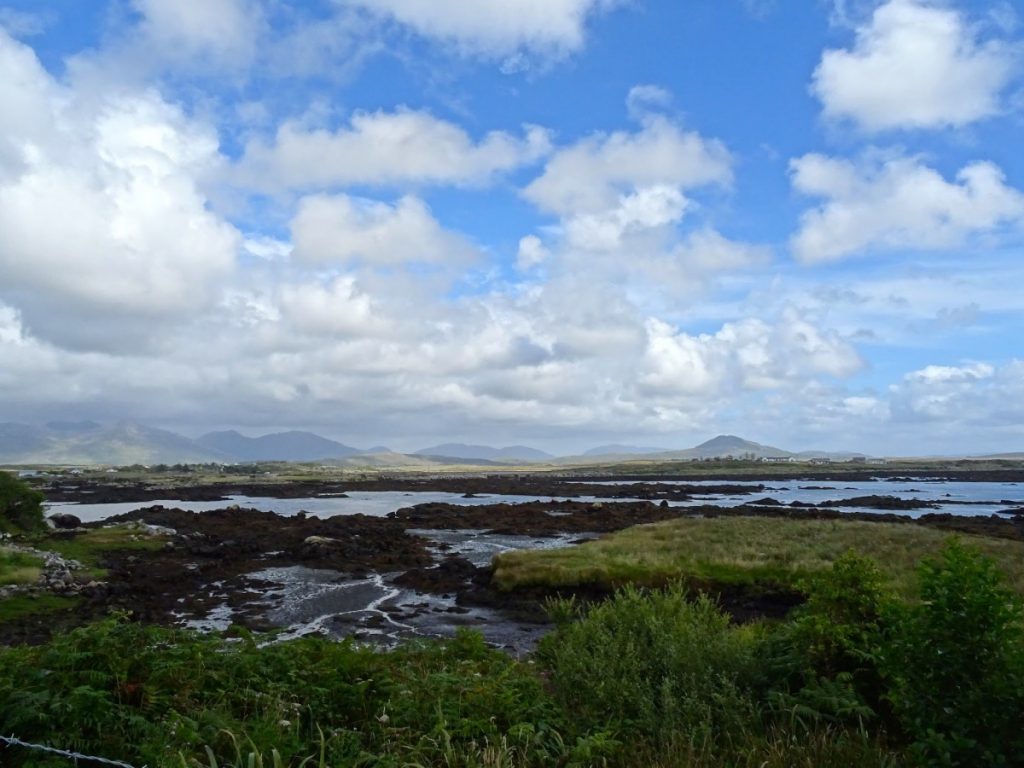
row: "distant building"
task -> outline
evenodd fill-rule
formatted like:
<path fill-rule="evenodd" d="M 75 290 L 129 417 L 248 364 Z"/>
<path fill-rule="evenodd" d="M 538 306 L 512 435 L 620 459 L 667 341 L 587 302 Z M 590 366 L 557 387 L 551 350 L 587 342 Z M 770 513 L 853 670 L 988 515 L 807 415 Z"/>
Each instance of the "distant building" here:
<path fill-rule="evenodd" d="M 831 458 L 825 457 L 818 457 L 812 458 L 809 461 L 810 464 L 825 465 L 833 463 Z"/>
<path fill-rule="evenodd" d="M 779 456 L 766 456 L 759 459 L 765 463 L 792 463 L 796 461 L 796 458 L 791 456 L 777 457 Z"/>

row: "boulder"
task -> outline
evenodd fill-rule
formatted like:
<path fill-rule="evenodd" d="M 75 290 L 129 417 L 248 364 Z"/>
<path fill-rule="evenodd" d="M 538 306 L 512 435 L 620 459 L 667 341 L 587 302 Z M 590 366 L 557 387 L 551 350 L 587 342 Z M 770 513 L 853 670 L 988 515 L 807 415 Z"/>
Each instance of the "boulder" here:
<path fill-rule="evenodd" d="M 81 526 L 82 522 L 78 516 L 68 513 L 55 513 L 48 518 L 49 522 L 57 529 L 64 529 L 64 530 L 77 528 Z"/>

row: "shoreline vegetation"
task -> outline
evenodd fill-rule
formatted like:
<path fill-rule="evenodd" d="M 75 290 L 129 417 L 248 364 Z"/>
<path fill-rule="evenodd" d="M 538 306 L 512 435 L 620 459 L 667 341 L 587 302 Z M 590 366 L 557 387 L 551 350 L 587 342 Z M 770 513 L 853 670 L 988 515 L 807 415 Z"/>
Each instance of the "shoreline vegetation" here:
<path fill-rule="evenodd" d="M 511 521 L 583 526 L 587 515 L 618 520 L 602 538 L 563 549 L 504 553 L 472 577 L 493 601 L 541 600 L 552 625 L 534 653 L 518 658 L 488 646 L 478 632 L 461 629 L 454 638 L 405 641 L 388 650 L 315 636 L 286 641 L 240 626 L 209 634 L 164 627 L 122 610 L 103 619 L 102 613 L 126 603 L 107 590 L 0 598 L 0 625 L 37 621 L 59 628 L 48 639 L 0 648 L 0 731 L 27 741 L 157 768 L 327 766 L 807 766 L 1024 765 L 1024 611 L 1024 538 L 1015 522 L 977 518 L 977 529 L 948 531 L 949 520 L 897 522 L 817 510 L 761 508 L 664 519 L 654 490 L 649 502 L 562 503 L 558 517 L 541 516 L 528 504 L 464 509 L 436 505 L 402 511 L 394 525 L 425 518 L 473 527 L 498 508 Z M 144 513 L 115 527 L 46 532 L 40 526 L 39 495 L 16 480 L 0 493 L 0 587 L 23 584 L 46 564 L 30 550 L 77 563 L 74 581 L 99 583 L 184 553 L 181 534 L 148 528 Z M 219 521 L 239 535 L 243 518 L 277 532 L 280 547 L 325 523 L 238 510 Z M 761 613 L 739 622 L 724 594 L 792 596 L 777 617 Z M 0 763 L 17 767 L 52 765 L 20 747 L 0 747 Z M 512 481 L 443 479 L 473 493 Z M 154 507 L 151 520 L 185 520 L 188 514 Z M 216 549 L 216 529 L 184 535 Z M 384 550 L 391 522 L 371 519 Z M 637 514 L 655 521 L 633 526 Z"/>
<path fill-rule="evenodd" d="M 499 589 L 588 587 L 608 591 L 629 585 L 660 587 L 675 581 L 706 589 L 740 586 L 799 591 L 809 580 L 832 567 L 848 551 L 876 562 L 889 587 L 902 597 L 913 593 L 916 569 L 921 562 L 937 555 L 950 536 L 946 533 L 926 526 L 838 519 L 823 520 L 738 517 L 684 518 L 631 527 L 572 547 L 544 550 L 522 550 L 497 554 L 494 561 L 494 582 Z M 1013 591 L 1024 596 L 1024 541 L 961 534 L 961 540 L 995 562 Z"/>

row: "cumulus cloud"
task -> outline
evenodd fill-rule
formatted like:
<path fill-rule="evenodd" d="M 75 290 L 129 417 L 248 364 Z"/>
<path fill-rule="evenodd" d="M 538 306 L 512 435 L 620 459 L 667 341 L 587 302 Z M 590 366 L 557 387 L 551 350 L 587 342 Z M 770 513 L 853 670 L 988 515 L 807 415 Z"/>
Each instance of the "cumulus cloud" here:
<path fill-rule="evenodd" d="M 294 122 L 286 122 L 278 130 L 272 142 L 257 138 L 249 143 L 237 169 L 237 178 L 242 183 L 258 189 L 300 188 L 325 188 L 358 184 L 376 186 L 419 184 L 483 184 L 497 175 L 537 161 L 551 150 L 548 131 L 535 126 L 527 126 L 521 138 L 498 130 L 475 142 L 461 127 L 422 111 L 401 108 L 395 111 L 358 112 L 352 115 L 348 125 L 334 130 L 307 127 Z"/>
<path fill-rule="evenodd" d="M 550 257 L 550 252 L 543 244 L 541 240 L 535 235 L 529 235 L 520 239 L 517 252 L 517 267 L 521 270 L 525 271 L 541 264 Z"/>
<path fill-rule="evenodd" d="M 801 381 L 816 375 L 844 377 L 854 374 L 863 366 L 863 361 L 850 344 L 833 332 L 822 330 L 792 310 L 787 310 L 773 325 L 755 317 L 728 323 L 714 334 L 693 335 L 680 331 L 661 320 L 650 318 L 646 325 L 647 340 L 644 358 L 645 368 L 640 378 L 640 385 L 652 394 L 712 397 L 721 397 L 730 389 L 756 390 L 777 388 L 788 382 Z"/>
<path fill-rule="evenodd" d="M 587 20 L 601 10 L 616 4 L 615 0 L 475 0 L 469 3 L 456 0 L 344 0 L 347 4 L 362 6 L 372 13 L 391 18 L 425 36 L 454 44 L 466 52 L 491 57 L 504 57 L 521 50 L 545 56 L 559 57 L 578 50 L 583 46 Z"/>
<path fill-rule="evenodd" d="M 813 76 L 812 92 L 821 100 L 826 118 L 849 119 L 868 131 L 904 128 L 929 128 L 958 127 L 999 113 L 1001 93 L 1010 80 L 1017 59 L 1012 47 L 998 40 L 979 40 L 975 28 L 960 12 L 925 0 L 890 0 L 877 8 L 868 23 L 858 29 L 852 49 L 826 50 Z"/>
<path fill-rule="evenodd" d="M 542 246 L 547 278 L 579 299 L 586 296 L 601 313 L 616 304 L 600 286 L 614 286 L 622 293 L 631 312 L 642 306 L 649 312 L 678 313 L 681 298 L 696 299 L 716 274 L 765 262 L 769 256 L 767 249 L 730 240 L 710 225 L 697 202 L 689 197 L 689 190 L 708 185 L 727 185 L 731 180 L 731 157 L 722 142 L 682 130 L 676 122 L 651 110 L 666 103 L 671 96 L 659 87 L 643 85 L 632 88 L 626 105 L 640 124 L 638 129 L 607 134 L 595 134 L 555 151 L 540 174 L 521 193 L 541 210 L 558 216 L 558 224 L 543 229 L 543 241 L 537 236 L 520 244 L 520 265 L 536 262 L 530 255 Z M 589 280 L 581 283 L 571 276 L 586 274 Z"/>
<path fill-rule="evenodd" d="M 566 221 L 565 228 L 569 247 L 591 250 L 612 250 L 621 246 L 624 237 L 631 233 L 677 223 L 682 217 L 688 205 L 687 199 L 674 187 L 666 185 L 653 185 L 637 189 L 634 193 L 621 196 L 616 207 L 599 213 L 587 213 L 572 217 Z"/>
<path fill-rule="evenodd" d="M 380 329 L 380 323 L 374 316 L 373 302 L 369 296 L 361 291 L 353 276 L 339 276 L 325 283 L 315 282 L 284 285 L 280 292 L 280 304 L 283 316 L 300 332 L 336 337 L 348 335 L 366 336 L 372 335 Z"/>
<path fill-rule="evenodd" d="M 1007 185 L 1001 169 L 989 162 L 976 162 L 963 167 L 952 182 L 918 158 L 896 157 L 881 161 L 867 160 L 860 163 L 810 153 L 791 162 L 792 182 L 798 192 L 826 199 L 820 206 L 803 214 L 799 230 L 790 243 L 797 258 L 808 263 L 829 261 L 867 250 L 900 248 L 933 249 L 957 246 L 973 236 L 1024 220 L 1024 195 Z"/>
<path fill-rule="evenodd" d="M 257 0 L 204 0 L 200 2 L 181 2 L 177 0 L 132 0 L 132 6 L 140 16 L 140 23 L 133 35 L 133 46 L 148 57 L 156 56 L 192 67 L 220 63 L 236 66 L 245 66 L 251 62 L 256 52 L 263 21 L 262 10 Z"/>
<path fill-rule="evenodd" d="M 445 229 L 437 222 L 424 202 L 414 196 L 405 196 L 392 205 L 386 203 L 342 195 L 316 195 L 301 199 L 291 225 L 294 247 L 293 256 L 298 261 L 316 264 L 336 264 L 359 263 L 372 266 L 383 266 L 411 262 L 441 264 L 466 264 L 475 259 L 476 251 L 465 238 Z"/>
<path fill-rule="evenodd" d="M 628 194 L 641 187 L 661 185 L 684 189 L 711 184 L 728 184 L 731 180 L 731 157 L 722 143 L 679 128 L 675 123 L 660 115 L 645 117 L 642 127 L 636 132 L 621 131 L 608 134 L 596 134 L 555 152 L 548 161 L 542 174 L 528 185 L 522 194 L 542 210 L 563 216 L 601 212 L 615 207 L 621 194 Z"/>
<path fill-rule="evenodd" d="M 954 431 L 970 426 L 990 425 L 999 428 L 1018 426 L 1024 416 L 1024 360 L 1014 359 L 998 366 L 987 362 L 971 361 L 955 365 L 930 365 L 907 374 L 889 389 L 894 418 L 901 421 L 937 422 L 947 426 Z"/>
<path fill-rule="evenodd" d="M 718 272 L 748 268 L 768 263 L 771 258 L 771 251 L 768 247 L 735 241 L 727 238 L 712 228 L 707 226 L 688 234 L 674 249 L 671 255 L 672 261 L 691 273 Z"/>
<path fill-rule="evenodd" d="M 648 84 L 641 84 L 632 87 L 628 93 L 626 103 L 628 112 L 633 119 L 642 120 L 650 114 L 666 107 L 672 102 L 672 94 L 666 89 L 656 85 Z"/>
<path fill-rule="evenodd" d="M 216 135 L 152 92 L 116 94 L 99 101 L 78 102 L 75 91 L 52 80 L 28 49 L 0 32 L 0 98 L 19 109 L 2 111 L 0 123 L 0 293 L 25 292 L 38 298 L 22 306 L 35 327 L 58 327 L 44 317 L 47 304 L 60 303 L 63 309 L 104 310 L 156 318 L 203 306 L 215 297 L 218 281 L 232 272 L 240 234 L 207 208 L 207 200 L 194 179 L 220 162 Z"/>

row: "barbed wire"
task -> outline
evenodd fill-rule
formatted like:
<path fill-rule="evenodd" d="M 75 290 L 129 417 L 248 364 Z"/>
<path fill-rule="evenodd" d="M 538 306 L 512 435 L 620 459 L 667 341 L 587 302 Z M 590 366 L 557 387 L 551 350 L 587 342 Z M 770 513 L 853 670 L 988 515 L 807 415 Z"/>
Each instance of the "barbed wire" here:
<path fill-rule="evenodd" d="M 129 763 L 80 753 L 27 742 L 21 740 L 13 736 L 6 736 L 0 735 L 0 742 L 5 743 L 10 746 L 17 746 L 58 755 L 74 760 L 75 764 L 80 760 L 86 760 L 122 768 L 136 768 Z M 144 764 L 143 768 L 148 768 Z"/>

